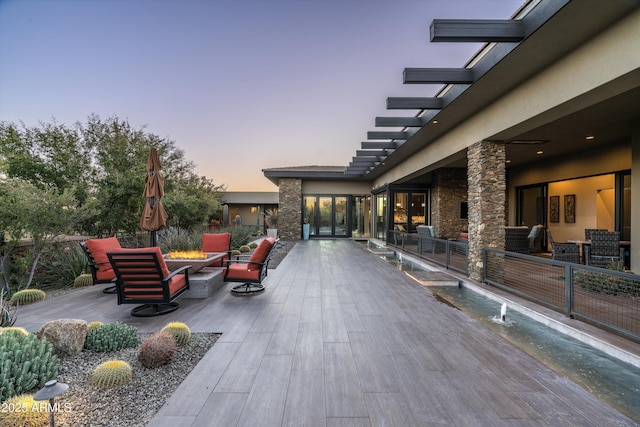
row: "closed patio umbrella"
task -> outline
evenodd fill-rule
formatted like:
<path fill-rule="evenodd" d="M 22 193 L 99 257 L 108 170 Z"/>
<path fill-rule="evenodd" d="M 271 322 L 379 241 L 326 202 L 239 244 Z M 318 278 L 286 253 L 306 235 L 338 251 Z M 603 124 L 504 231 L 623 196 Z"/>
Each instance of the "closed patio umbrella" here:
<path fill-rule="evenodd" d="M 141 218 L 140 226 L 143 230 L 151 232 L 151 246 L 157 246 L 157 240 L 156 231 L 163 229 L 166 225 L 167 215 L 160 200 L 164 194 L 164 181 L 160 174 L 161 166 L 156 148 L 151 148 L 149 154 L 147 169 L 148 173 L 145 177 L 145 186 L 143 195 L 147 200 Z"/>

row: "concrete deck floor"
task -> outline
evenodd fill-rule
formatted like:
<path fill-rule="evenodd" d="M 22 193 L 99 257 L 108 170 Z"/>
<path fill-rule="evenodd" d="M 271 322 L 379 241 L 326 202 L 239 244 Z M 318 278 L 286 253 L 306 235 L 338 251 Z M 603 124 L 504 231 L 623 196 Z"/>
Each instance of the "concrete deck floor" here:
<path fill-rule="evenodd" d="M 89 288 L 20 309 L 19 325 L 36 331 L 44 322 L 59 318 L 80 318 L 89 321 L 120 321 L 136 326 L 143 332 L 156 331 L 170 321 L 185 321 L 194 332 L 222 332 L 222 336 L 152 420 L 148 426 L 433 426 L 609 426 L 638 425 L 572 382 L 564 378 L 457 309 L 438 301 L 428 290 L 357 243 L 347 240 L 312 240 L 298 243 L 275 271 L 270 269 L 263 293 L 243 298 L 230 294 L 231 283 L 222 285 L 209 299 L 182 299 L 179 311 L 155 318 L 133 318 L 128 314 L 132 306 L 117 306 L 114 295 L 101 294 L 100 289 Z"/>

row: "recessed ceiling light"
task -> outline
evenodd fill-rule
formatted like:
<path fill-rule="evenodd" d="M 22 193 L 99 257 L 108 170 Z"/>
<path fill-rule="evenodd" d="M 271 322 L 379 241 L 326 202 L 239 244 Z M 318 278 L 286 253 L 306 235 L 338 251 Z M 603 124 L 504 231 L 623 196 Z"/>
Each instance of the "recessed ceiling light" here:
<path fill-rule="evenodd" d="M 588 135 L 584 138 L 587 140 L 594 140 L 595 138 L 595 136 L 593 135 Z"/>
<path fill-rule="evenodd" d="M 539 150 L 535 153 L 538 155 L 544 154 L 543 153 L 543 151 L 541 150 Z"/>

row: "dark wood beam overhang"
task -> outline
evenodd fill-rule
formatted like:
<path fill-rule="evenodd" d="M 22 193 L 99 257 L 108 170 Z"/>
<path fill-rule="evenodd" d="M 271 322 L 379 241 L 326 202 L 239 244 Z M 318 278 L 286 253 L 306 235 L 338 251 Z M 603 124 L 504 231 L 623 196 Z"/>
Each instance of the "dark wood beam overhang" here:
<path fill-rule="evenodd" d="M 474 81 L 472 68 L 405 68 L 403 74 L 403 79 L 405 84 L 470 84 Z"/>
<path fill-rule="evenodd" d="M 388 97 L 386 109 L 441 109 L 443 105 L 442 99 L 437 97 Z"/>
<path fill-rule="evenodd" d="M 362 149 L 394 149 L 399 147 L 405 141 L 363 141 L 361 144 Z"/>
<path fill-rule="evenodd" d="M 362 176 L 367 175 L 365 174 L 369 171 L 352 171 L 348 170 L 343 173 L 346 175 Z"/>
<path fill-rule="evenodd" d="M 419 127 L 423 125 L 422 119 L 419 117 L 375 117 L 375 127 Z"/>
<path fill-rule="evenodd" d="M 467 20 L 463 19 L 434 19 L 430 26 L 430 42 L 519 42 L 523 40 L 525 35 L 525 31 L 522 21 L 518 20 L 477 20 L 471 19 Z"/>
<path fill-rule="evenodd" d="M 390 151 L 384 150 L 356 150 L 356 156 L 359 157 L 385 157 L 393 151 L 394 150 L 388 150 Z"/>
<path fill-rule="evenodd" d="M 406 140 L 409 136 L 407 132 L 403 131 L 368 131 L 367 134 L 367 139 L 372 139 L 374 140 L 379 139 L 395 139 Z"/>

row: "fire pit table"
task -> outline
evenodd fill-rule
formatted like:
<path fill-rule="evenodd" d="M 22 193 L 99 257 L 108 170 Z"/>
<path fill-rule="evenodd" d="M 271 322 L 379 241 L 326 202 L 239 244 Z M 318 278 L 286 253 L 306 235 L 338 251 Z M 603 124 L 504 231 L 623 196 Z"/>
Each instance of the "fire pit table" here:
<path fill-rule="evenodd" d="M 223 252 L 221 253 L 202 253 L 207 258 L 193 258 L 183 257 L 179 254 L 165 254 L 164 256 L 166 264 L 170 271 L 172 271 L 184 266 L 190 265 L 189 274 L 192 274 L 197 272 L 211 264 L 215 260 L 223 258 L 228 253 Z"/>

